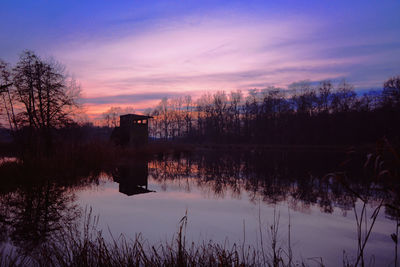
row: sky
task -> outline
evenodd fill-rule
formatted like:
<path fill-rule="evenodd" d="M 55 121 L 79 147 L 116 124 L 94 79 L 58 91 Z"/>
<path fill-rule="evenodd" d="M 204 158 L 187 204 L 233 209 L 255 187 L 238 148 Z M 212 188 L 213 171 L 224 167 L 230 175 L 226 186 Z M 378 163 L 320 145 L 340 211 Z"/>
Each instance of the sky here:
<path fill-rule="evenodd" d="M 206 92 L 242 90 L 275 86 L 285 88 L 292 83 L 304 80 L 315 82 L 327 79 L 338 81 L 344 79 L 354 85 L 357 90 L 381 88 L 385 80 L 400 73 L 400 0 L 328 1 L 321 0 L 311 1 L 261 1 L 251 0 L 245 1 L 191 0 L 169 1 L 156 0 L 138 1 L 115 1 L 103 0 L 89 1 L 67 0 L 1 0 L 0 5 L 0 58 L 14 64 L 23 50 L 32 50 L 44 58 L 53 58 L 65 65 L 69 75 L 75 78 L 82 87 L 82 101 L 89 115 L 100 114 L 112 106 L 131 106 L 140 111 L 149 107 L 154 107 L 161 98 L 190 95 L 195 98 Z"/>

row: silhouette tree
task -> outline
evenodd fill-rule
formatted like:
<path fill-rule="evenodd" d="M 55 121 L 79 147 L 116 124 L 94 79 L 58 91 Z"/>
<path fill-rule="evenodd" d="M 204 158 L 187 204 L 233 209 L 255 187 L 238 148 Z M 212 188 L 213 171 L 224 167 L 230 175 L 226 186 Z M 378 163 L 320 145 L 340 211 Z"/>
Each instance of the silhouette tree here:
<path fill-rule="evenodd" d="M 366 92 L 362 96 L 356 93 L 353 86 L 343 80 L 335 85 L 330 81 L 323 81 L 313 87 L 309 81 L 303 81 L 290 85 L 288 91 L 273 87 L 262 89 L 252 89 L 248 91 L 247 96 L 243 102 L 241 92 L 233 92 L 229 94 L 220 91 L 213 94 L 208 93 L 203 95 L 196 101 L 192 101 L 189 96 L 182 104 L 182 99 L 164 99 L 154 111 L 150 112 L 155 118 L 151 127 L 152 136 L 185 139 L 189 141 L 219 143 L 242 143 L 300 145 L 334 145 L 371 143 L 384 136 L 392 140 L 399 137 L 400 78 L 397 76 L 385 82 L 383 90 Z"/>
<path fill-rule="evenodd" d="M 399 76 L 393 77 L 387 80 L 384 84 L 383 92 L 382 92 L 384 100 L 384 104 L 389 106 L 398 107 L 400 106 L 400 74 Z"/>
<path fill-rule="evenodd" d="M 7 64 L 1 63 L 0 66 L 1 70 L 2 100 L 3 105 L 11 130 L 15 132 L 24 128 L 28 135 L 29 143 L 39 149 L 45 148 L 48 152 L 52 145 L 52 130 L 58 128 L 68 125 L 72 122 L 72 115 L 76 109 L 80 90 L 74 80 L 67 77 L 63 66 L 56 62 L 51 60 L 44 60 L 31 51 L 24 51 L 21 55 L 15 67 L 10 71 Z M 6 88 L 4 84 L 10 84 Z"/>
<path fill-rule="evenodd" d="M 11 72 L 9 64 L 1 60 L 0 61 L 0 82 L 1 108 L 0 110 L 4 110 L 6 115 L 6 121 L 8 121 L 11 132 L 15 131 L 17 126 L 14 109 L 12 93 L 11 88 L 12 84 L 11 77 Z"/>
<path fill-rule="evenodd" d="M 119 120 L 120 115 L 122 115 L 130 113 L 135 113 L 135 109 L 132 107 L 120 108 L 122 107 L 110 107 L 107 111 L 103 112 L 102 115 L 103 125 L 107 126 L 108 127 L 118 127 L 119 125 Z"/>

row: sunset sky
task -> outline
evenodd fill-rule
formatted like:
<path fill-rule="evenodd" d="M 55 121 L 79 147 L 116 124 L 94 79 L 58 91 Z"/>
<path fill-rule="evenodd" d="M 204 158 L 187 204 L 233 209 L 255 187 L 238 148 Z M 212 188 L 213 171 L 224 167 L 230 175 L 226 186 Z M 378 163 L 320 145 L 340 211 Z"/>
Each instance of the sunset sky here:
<path fill-rule="evenodd" d="M 29 1 L 1 0 L 0 7 L 0 58 L 12 63 L 16 62 L 20 53 L 26 49 L 32 50 L 44 58 L 53 57 L 65 65 L 69 73 L 81 84 L 83 101 L 89 114 L 101 113 L 111 106 L 132 106 L 139 111 L 154 106 L 161 98 L 189 94 L 195 97 L 205 92 L 220 90 L 230 91 L 239 89 L 244 92 L 251 88 L 263 88 L 273 85 L 285 88 L 290 84 L 302 80 L 319 81 L 325 79 L 340 80 L 344 78 L 356 86 L 357 90 L 381 87 L 384 80 L 391 76 L 400 74 L 400 1 L 367 0 L 359 1 L 207 1 L 132 1 L 83 1 L 71 0 L 55 1 L 33 0 Z"/>

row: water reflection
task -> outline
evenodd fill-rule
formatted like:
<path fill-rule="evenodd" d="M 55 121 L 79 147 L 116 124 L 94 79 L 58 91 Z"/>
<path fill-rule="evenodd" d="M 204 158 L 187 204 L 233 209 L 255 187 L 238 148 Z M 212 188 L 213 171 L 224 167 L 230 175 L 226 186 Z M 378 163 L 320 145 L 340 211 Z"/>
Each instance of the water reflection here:
<path fill-rule="evenodd" d="M 50 166 L 47 168 L 42 168 L 36 164 L 25 164 L 21 161 L 15 160 L 10 160 L 1 165 L 0 174 L 0 246 L 16 247 L 20 253 L 28 253 L 32 255 L 40 252 L 41 247 L 45 246 L 47 242 L 57 240 L 68 232 L 76 230 L 81 221 L 82 213 L 83 208 L 76 203 L 76 190 L 99 185 L 98 173 L 89 171 L 83 167 L 81 170 L 72 170 L 69 172 L 58 172 L 54 173 Z"/>
<path fill-rule="evenodd" d="M 155 192 L 148 189 L 148 165 L 147 161 L 136 161 L 130 163 L 122 164 L 115 168 L 112 175 L 114 182 L 119 183 L 119 192 L 125 194 L 129 196 L 146 193 Z"/>
<path fill-rule="evenodd" d="M 192 205 L 194 212 L 198 211 L 198 215 L 191 215 L 197 228 L 208 226 L 207 232 L 220 232 L 228 226 L 226 220 L 242 222 L 244 218 L 249 218 L 249 209 L 263 205 L 265 212 L 270 212 L 270 206 L 284 206 L 296 213 L 298 226 L 293 225 L 294 236 L 302 236 L 301 232 L 313 231 L 318 228 L 323 233 L 333 238 L 343 229 L 346 243 L 340 243 L 336 250 L 341 251 L 355 246 L 348 240 L 355 241 L 351 233 L 357 233 L 350 220 L 354 220 L 355 207 L 365 203 L 372 207 L 382 202 L 387 219 L 398 221 L 399 215 L 399 182 L 382 175 L 377 181 L 375 173 L 380 173 L 365 167 L 365 156 L 361 154 L 307 152 L 269 151 L 262 153 L 255 152 L 237 153 L 198 153 L 190 155 L 178 154 L 171 156 L 165 156 L 148 161 L 140 160 L 129 160 L 111 168 L 101 178 L 99 174 L 70 176 L 68 180 L 51 177 L 45 177 L 30 170 L 19 169 L 19 175 L 0 180 L 0 242 L 14 245 L 24 251 L 33 251 L 48 241 L 56 238 L 80 223 L 85 201 L 91 206 L 97 206 L 100 217 L 107 222 L 105 229 L 109 226 L 125 233 L 122 229 L 147 232 L 145 236 L 161 231 L 173 234 L 176 221 L 188 205 Z M 381 224 L 380 237 L 386 243 L 391 241 L 387 224 Z M 333 219 L 327 215 L 335 216 L 335 219 L 344 224 L 334 228 L 325 226 Z M 221 223 L 215 229 L 211 229 L 213 221 Z M 339 216 L 350 214 L 346 223 Z M 224 209 L 218 210 L 218 203 L 225 203 Z M 236 229 L 231 228 L 228 238 L 233 236 Z M 201 201 L 201 197 L 212 198 L 212 201 Z M 317 215 L 311 215 L 317 208 L 321 213 Z M 217 218 L 222 211 L 227 218 Z M 311 251 L 320 244 L 311 244 Z M 94 188 L 104 188 L 92 194 Z M 306 213 L 311 214 L 303 217 L 297 213 Z M 132 197 L 122 197 L 118 192 Z M 158 191 L 154 194 L 144 194 L 145 193 Z M 102 179 L 109 179 L 103 184 Z"/>
<path fill-rule="evenodd" d="M 29 184 L 29 186 L 19 188 L 15 191 L 0 195 L 0 215 L 1 243 L 9 243 L 25 251 L 30 251 L 52 239 L 55 240 L 66 231 L 73 228 L 81 214 L 81 210 L 74 202 L 75 198 L 74 194 L 65 188 L 53 183 L 47 182 L 39 184 Z"/>
<path fill-rule="evenodd" d="M 332 213 L 335 207 L 340 208 L 344 213 L 352 209 L 359 196 L 370 204 L 377 203 L 383 199 L 389 200 L 393 196 L 387 193 L 381 183 L 377 184 L 371 175 L 362 168 L 362 155 L 352 155 L 351 164 L 339 165 L 347 155 L 343 153 L 331 153 L 281 152 L 275 151 L 266 153 L 220 154 L 216 153 L 200 154 L 190 157 L 184 156 L 153 161 L 149 162 L 150 174 L 155 180 L 165 184 L 164 189 L 168 181 L 190 178 L 196 178 L 196 187 L 202 188 L 204 192 L 212 192 L 214 196 L 222 198 L 226 196 L 226 192 L 230 192 L 232 198 L 239 197 L 243 191 L 249 195 L 251 202 L 261 198 L 264 203 L 271 204 L 287 201 L 292 209 L 306 212 L 313 205 L 319 205 L 321 212 Z M 190 183 L 182 183 L 185 190 L 190 191 Z M 335 173 L 335 176 L 328 174 Z"/>

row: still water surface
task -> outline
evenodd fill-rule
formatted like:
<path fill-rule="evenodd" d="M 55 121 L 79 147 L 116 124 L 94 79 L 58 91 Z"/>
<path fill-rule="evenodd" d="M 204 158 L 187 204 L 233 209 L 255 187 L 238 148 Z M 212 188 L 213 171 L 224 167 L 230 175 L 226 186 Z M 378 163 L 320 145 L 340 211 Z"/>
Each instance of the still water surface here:
<path fill-rule="evenodd" d="M 243 158 L 227 157 L 208 159 L 209 155 L 196 159 L 185 158 L 156 160 L 142 164 L 132 164 L 120 167 L 114 176 L 104 176 L 100 185 L 76 193 L 80 207 L 92 207 L 94 214 L 100 214 L 100 228 L 109 229 L 114 237 L 122 234 L 132 237 L 139 232 L 151 242 L 170 241 L 178 229 L 180 219 L 188 212 L 187 238 L 197 243 L 211 240 L 218 243 L 233 245 L 233 243 L 260 246 L 260 225 L 265 244 L 271 240 L 268 229 L 279 216 L 279 228 L 278 241 L 283 250 L 288 251 L 288 239 L 289 223 L 291 228 L 291 247 L 296 259 L 310 264 L 322 257 L 323 263 L 332 266 L 342 265 L 344 256 L 353 261 L 357 252 L 357 229 L 353 204 L 358 212 L 361 212 L 362 202 L 348 194 L 334 193 L 319 182 L 307 184 L 318 188 L 299 188 L 303 180 L 301 175 L 305 175 L 304 179 L 314 179 L 310 170 L 304 174 L 304 165 L 300 167 L 299 177 L 283 177 L 281 172 L 276 178 L 279 167 L 275 165 L 275 171 L 261 172 L 269 167 L 260 162 L 244 162 Z M 374 261 L 378 265 L 392 263 L 394 248 L 390 235 L 395 229 L 395 222 L 384 217 L 386 213 L 380 212 L 366 249 L 367 259 Z M 371 198 L 372 204 L 368 204 L 368 219 L 377 204 L 378 199 Z M 150 192 L 137 191 L 138 188 L 146 188 Z M 249 159 L 259 161 L 258 157 L 254 155 Z M 148 178 L 141 181 L 140 175 Z M 271 180 L 266 182 L 262 178 Z"/>
<path fill-rule="evenodd" d="M 83 216 L 75 216 L 79 210 L 92 209 L 92 214 L 99 216 L 99 227 L 108 238 L 117 237 L 122 234 L 129 239 L 140 233 L 149 243 L 170 242 L 178 231 L 180 219 L 187 213 L 188 221 L 186 236 L 188 240 L 198 243 L 211 241 L 229 246 L 235 243 L 260 247 L 262 237 L 265 246 L 269 246 L 272 237 L 268 232 L 274 221 L 279 225 L 278 244 L 287 254 L 289 243 L 288 236 L 290 224 L 290 244 L 295 260 L 311 265 L 321 261 L 328 266 L 341 266 L 344 258 L 354 263 L 357 252 L 357 229 L 355 211 L 360 215 L 363 202 L 340 183 L 336 183 L 333 178 L 326 174 L 336 170 L 344 156 L 339 153 L 299 153 L 295 155 L 291 153 L 248 154 L 234 155 L 213 153 L 201 155 L 179 155 L 175 157 L 162 157 L 148 161 L 129 160 L 114 168 L 112 172 L 102 173 L 94 182 L 64 190 L 46 190 L 55 193 L 49 199 L 55 206 L 51 208 L 57 211 L 54 220 L 47 229 L 36 229 L 39 235 L 52 231 L 51 226 L 58 225 L 54 230 L 70 220 L 82 220 Z M 394 244 L 390 236 L 395 230 L 395 221 L 383 207 L 380 212 L 366 247 L 366 260 L 373 262 L 375 266 L 394 265 Z M 356 171 L 348 169 L 349 186 L 368 200 L 366 217 L 370 226 L 372 212 L 384 196 L 372 189 L 375 185 L 371 182 L 366 182 Z M 26 238 L 32 239 L 32 233 L 27 235 L 23 220 L 29 220 L 25 209 L 20 215 L 20 225 L 14 225 L 12 230 L 8 229 L 9 237 L 2 239 L 16 246 L 26 246 Z M 23 201 L 35 201 L 35 196 L 43 194 L 29 191 L 16 198 Z M 9 202 L 2 200 L 2 210 L 8 209 L 7 204 L 15 206 L 15 200 Z M 13 192 L 14 197 L 19 193 Z"/>

